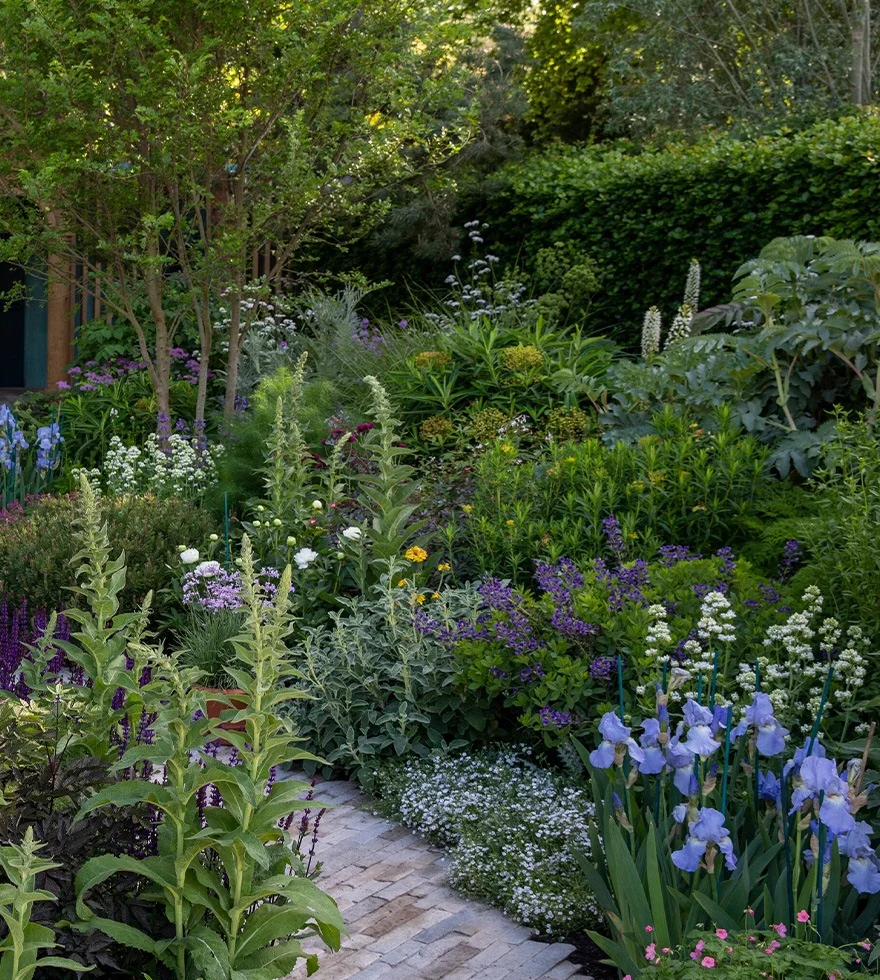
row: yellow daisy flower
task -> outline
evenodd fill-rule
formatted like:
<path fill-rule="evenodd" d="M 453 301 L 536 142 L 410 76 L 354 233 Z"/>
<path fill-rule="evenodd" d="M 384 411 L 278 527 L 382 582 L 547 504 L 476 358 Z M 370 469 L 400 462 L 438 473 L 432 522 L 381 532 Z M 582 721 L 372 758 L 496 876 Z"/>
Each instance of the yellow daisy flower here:
<path fill-rule="evenodd" d="M 415 563 L 420 563 L 425 561 L 428 557 L 428 553 L 420 547 L 416 546 L 411 546 L 405 553 L 405 558 Z"/>

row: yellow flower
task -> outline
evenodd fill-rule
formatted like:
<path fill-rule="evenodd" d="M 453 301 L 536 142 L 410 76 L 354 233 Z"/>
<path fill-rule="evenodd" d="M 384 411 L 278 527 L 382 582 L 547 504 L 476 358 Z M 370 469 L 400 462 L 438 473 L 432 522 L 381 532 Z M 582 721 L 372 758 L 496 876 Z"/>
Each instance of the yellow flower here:
<path fill-rule="evenodd" d="M 451 570 L 451 565 L 448 563 L 442 563 L 437 566 L 437 571 L 443 572 Z"/>
<path fill-rule="evenodd" d="M 431 598 L 435 600 L 436 600 L 441 598 L 440 594 L 437 592 L 433 592 Z"/>
<path fill-rule="evenodd" d="M 415 601 L 419 604 L 425 603 L 426 597 L 424 594 L 419 594 L 415 596 Z"/>
<path fill-rule="evenodd" d="M 515 522 L 513 519 L 508 519 L 506 522 L 507 526 L 514 526 Z"/>
<path fill-rule="evenodd" d="M 468 504 L 464 504 L 463 506 L 462 504 L 462 510 L 466 513 L 471 513 L 473 509 L 473 505 Z"/>
<path fill-rule="evenodd" d="M 706 506 L 702 504 L 699 504 L 692 507 L 692 511 L 694 512 L 699 511 L 704 511 L 706 510 Z"/>
<path fill-rule="evenodd" d="M 404 579 L 399 580 L 398 585 L 399 589 L 407 586 L 407 581 L 404 577 Z"/>
<path fill-rule="evenodd" d="M 576 462 L 576 458 L 572 456 L 566 458 L 566 462 L 571 463 L 572 463 Z"/>
<path fill-rule="evenodd" d="M 405 553 L 405 558 L 415 563 L 420 563 L 425 561 L 428 557 L 428 553 L 420 547 L 416 546 L 411 546 Z"/>
<path fill-rule="evenodd" d="M 512 452 L 514 447 L 510 443 L 506 443 L 501 445 L 501 452 L 508 453 Z"/>

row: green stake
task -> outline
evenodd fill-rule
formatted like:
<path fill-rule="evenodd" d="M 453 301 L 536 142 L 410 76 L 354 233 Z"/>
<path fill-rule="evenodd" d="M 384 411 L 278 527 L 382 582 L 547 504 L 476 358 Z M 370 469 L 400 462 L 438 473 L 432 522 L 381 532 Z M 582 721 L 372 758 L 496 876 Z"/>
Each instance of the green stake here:
<path fill-rule="evenodd" d="M 230 566 L 230 528 L 229 515 L 228 492 L 224 492 L 224 519 L 225 541 L 225 568 L 228 573 Z"/>

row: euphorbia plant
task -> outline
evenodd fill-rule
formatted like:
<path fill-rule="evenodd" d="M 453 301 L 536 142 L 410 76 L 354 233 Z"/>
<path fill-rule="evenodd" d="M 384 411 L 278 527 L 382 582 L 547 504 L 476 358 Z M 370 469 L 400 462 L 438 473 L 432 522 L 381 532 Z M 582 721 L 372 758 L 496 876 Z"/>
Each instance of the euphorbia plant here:
<path fill-rule="evenodd" d="M 343 922 L 334 901 L 301 873 L 300 859 L 289 833 L 278 826 L 282 817 L 309 805 L 300 798 L 309 785 L 295 780 L 274 782 L 275 766 L 294 760 L 315 758 L 300 749 L 289 720 L 277 713 L 281 703 L 304 695 L 282 684 L 292 673 L 284 640 L 290 630 L 288 603 L 290 568 L 285 569 L 271 603 L 257 581 L 250 542 L 245 536 L 241 553 L 242 595 L 246 621 L 242 634 L 233 641 L 236 663 L 227 671 L 243 693 L 235 695 L 242 708 L 229 707 L 215 720 L 204 718 L 204 695 L 192 688 L 200 672 L 180 669 L 175 656 L 139 641 L 138 658 L 152 668 L 153 680 L 139 691 L 146 710 L 157 713 L 154 742 L 130 747 L 115 767 L 123 770 L 145 759 L 165 775 L 164 783 L 142 780 L 122 782 L 97 792 L 80 811 L 80 816 L 98 807 L 149 804 L 161 812 L 156 855 L 140 858 L 106 855 L 89 860 L 77 876 L 79 928 L 98 928 L 118 941 L 148 952 L 172 969 L 179 980 L 201 975 L 206 980 L 274 980 L 289 973 L 305 957 L 310 973 L 317 967 L 317 956 L 303 952 L 301 938 L 317 933 L 330 949 L 338 949 Z M 135 928 L 94 915 L 88 904 L 88 892 L 119 872 L 134 872 L 152 883 L 148 895 L 165 904 L 175 937 L 159 941 Z M 218 737 L 220 721 L 245 721 L 245 732 L 222 732 L 238 754 L 239 766 L 226 765 L 203 750 L 206 743 Z M 222 804 L 199 808 L 199 791 L 212 784 L 222 795 Z"/>
<path fill-rule="evenodd" d="M 868 753 L 842 767 L 828 757 L 817 735 L 830 683 L 829 677 L 817 720 L 804 745 L 790 753 L 788 730 L 776 719 L 768 696 L 757 691 L 734 728 L 734 707 L 687 698 L 677 725 L 672 721 L 670 703 L 688 677 L 684 671 L 674 670 L 667 690 L 657 684 L 657 716 L 643 720 L 638 741 L 621 711 L 606 713 L 599 727 L 603 742 L 592 753 L 577 745 L 592 777 L 598 838 L 582 868 L 615 933 L 614 937 L 593 936 L 620 969 L 636 977 L 657 949 L 676 948 L 698 925 L 736 931 L 744 909 L 753 909 L 755 927 L 793 926 L 796 909 L 810 913 L 821 942 L 861 941 L 880 910 L 880 860 L 871 842 L 872 827 L 856 816 L 866 804 L 865 771 Z"/>

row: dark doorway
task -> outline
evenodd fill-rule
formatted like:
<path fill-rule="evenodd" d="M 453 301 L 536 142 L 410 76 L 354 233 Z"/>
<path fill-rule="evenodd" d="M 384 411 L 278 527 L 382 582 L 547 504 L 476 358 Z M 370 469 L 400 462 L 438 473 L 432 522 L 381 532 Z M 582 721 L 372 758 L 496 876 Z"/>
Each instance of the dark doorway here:
<path fill-rule="evenodd" d="M 25 313 L 27 303 L 22 299 L 9 303 L 3 295 L 24 281 L 24 274 L 14 266 L 0 263 L 0 387 L 17 388 L 24 386 Z"/>

